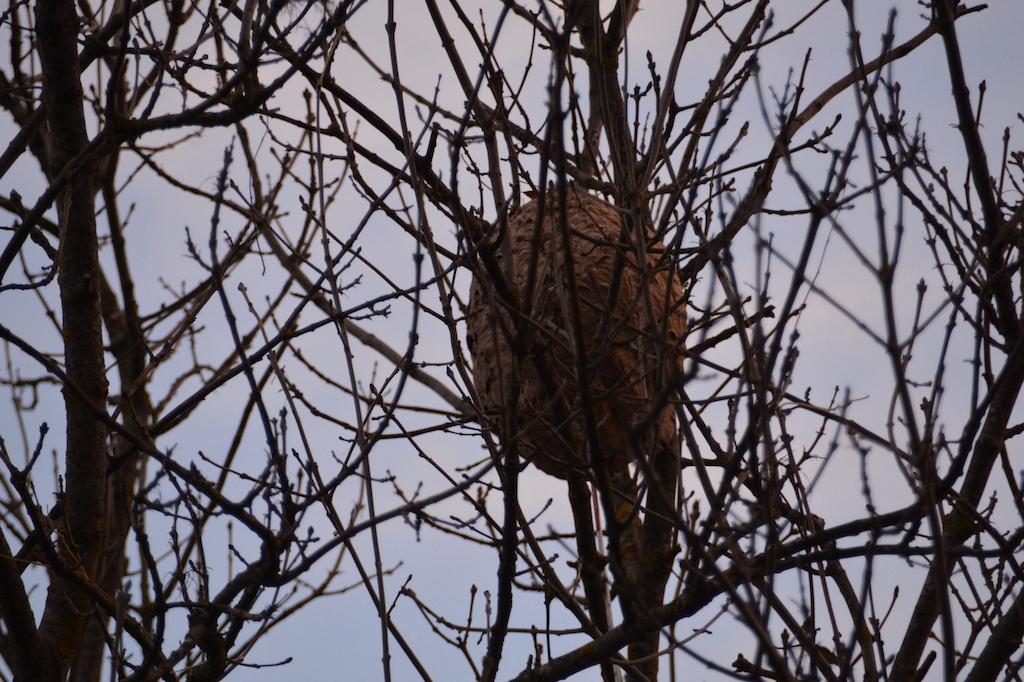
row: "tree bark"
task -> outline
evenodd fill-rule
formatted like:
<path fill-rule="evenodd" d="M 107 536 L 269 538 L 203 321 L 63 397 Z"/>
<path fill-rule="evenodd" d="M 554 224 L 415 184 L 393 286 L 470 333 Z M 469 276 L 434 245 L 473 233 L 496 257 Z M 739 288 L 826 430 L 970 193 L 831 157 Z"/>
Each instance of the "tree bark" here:
<path fill-rule="evenodd" d="M 58 282 L 61 298 L 66 369 L 69 381 L 79 388 L 83 396 L 65 387 L 64 396 L 67 416 L 65 465 L 64 520 L 60 541 L 62 570 L 54 572 L 34 648 L 34 667 L 17 678 L 49 682 L 64 679 L 80 647 L 84 629 L 94 609 L 91 599 L 66 572 L 91 580 L 104 542 L 106 517 L 106 427 L 92 416 L 88 403 L 103 409 L 107 396 L 101 318 L 97 231 L 94 210 L 94 162 L 78 159 L 88 142 L 77 48 L 79 20 L 72 0 L 42 0 L 35 7 L 37 45 L 42 75 L 42 97 L 52 156 L 51 167 L 73 175 L 57 201 L 62 243 L 54 266 L 59 268 Z"/>

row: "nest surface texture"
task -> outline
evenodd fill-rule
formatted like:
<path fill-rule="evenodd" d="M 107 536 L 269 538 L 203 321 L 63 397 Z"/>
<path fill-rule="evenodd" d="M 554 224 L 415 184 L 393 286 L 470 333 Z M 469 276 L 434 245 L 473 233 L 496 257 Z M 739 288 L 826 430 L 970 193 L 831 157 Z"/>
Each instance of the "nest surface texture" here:
<path fill-rule="evenodd" d="M 538 201 L 525 204 L 508 219 L 504 238 L 509 244 L 497 244 L 494 253 L 516 302 L 502 301 L 482 266 L 473 281 L 467 315 L 468 340 L 473 364 L 474 382 L 488 425 L 506 447 L 517 446 L 521 457 L 551 475 L 564 479 L 571 473 L 591 478 L 595 456 L 609 467 L 676 446 L 677 432 L 671 401 L 671 383 L 681 370 L 681 346 L 686 327 L 683 289 L 662 243 L 647 238 L 641 246 L 634 237 L 623 234 L 621 214 L 615 207 L 571 185 L 566 194 L 566 221 L 575 276 L 570 283 L 557 192 L 547 192 L 543 218 L 538 226 Z M 571 311 L 574 287 L 579 313 L 583 353 L 590 390 L 589 412 L 596 425 L 597 446 L 592 448 L 587 437 Z M 515 336 L 518 322 L 524 331 L 520 353 L 513 353 L 509 340 Z M 527 302 L 531 259 L 535 259 L 534 286 Z M 615 294 L 610 295 L 617 270 L 619 279 Z"/>

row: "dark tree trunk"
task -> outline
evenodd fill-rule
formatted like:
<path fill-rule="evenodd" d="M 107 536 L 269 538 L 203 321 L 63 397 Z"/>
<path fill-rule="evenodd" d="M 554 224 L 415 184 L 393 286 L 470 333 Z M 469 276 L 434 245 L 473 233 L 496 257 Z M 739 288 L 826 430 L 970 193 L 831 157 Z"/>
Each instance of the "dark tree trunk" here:
<path fill-rule="evenodd" d="M 77 159 L 88 145 L 77 45 L 79 20 L 72 0 L 48 0 L 36 4 L 36 36 L 41 68 L 47 133 L 51 143 L 51 165 L 55 173 L 73 173 L 57 203 L 62 242 L 56 262 L 61 299 L 66 371 L 71 385 L 64 388 L 67 421 L 66 432 L 64 521 L 60 546 L 63 566 L 79 575 L 93 577 L 106 533 L 106 470 L 107 428 L 94 412 L 105 407 L 107 393 L 101 320 L 97 231 L 94 210 L 94 162 Z M 36 639 L 32 671 L 22 671 L 18 678 L 49 682 L 63 679 L 79 650 L 87 622 L 93 615 L 93 600 L 72 580 L 55 572 Z"/>

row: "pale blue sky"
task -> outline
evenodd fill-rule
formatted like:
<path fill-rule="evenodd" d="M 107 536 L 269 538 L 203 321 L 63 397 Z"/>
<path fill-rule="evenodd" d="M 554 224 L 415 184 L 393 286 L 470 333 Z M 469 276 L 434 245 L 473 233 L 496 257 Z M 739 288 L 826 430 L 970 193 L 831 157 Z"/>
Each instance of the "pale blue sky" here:
<path fill-rule="evenodd" d="M 375 680 L 381 678 L 379 629 L 367 595 L 358 587 L 348 593 L 318 600 L 272 632 L 248 660 L 264 664 L 292 657 L 288 666 L 236 671 L 236 680 Z M 401 565 L 385 581 L 389 601 L 404 582 L 442 616 L 462 623 L 469 605 L 471 584 L 483 591 L 495 589 L 496 552 L 425 528 L 419 538 L 410 526 L 397 519 L 381 527 L 384 566 Z M 840 315 L 814 296 L 799 323 L 801 355 L 793 388 L 798 394 L 811 385 L 820 401 L 838 384 L 865 398 L 850 413 L 883 433 L 891 379 L 884 355 Z M 168 189 L 154 174 L 143 172 L 122 198 L 136 205 L 127 236 L 141 306 L 148 311 L 167 299 L 158 282 L 195 282 L 201 273 L 186 254 L 184 228 L 188 225 L 205 242 L 211 208 L 205 201 Z M 983 134 L 995 165 L 1005 125 L 1018 137 L 1024 126 L 1017 117 L 1024 85 L 1018 57 L 1024 2 L 995 0 L 987 10 L 958 22 L 969 83 L 987 79 Z M 962 155 L 940 42 L 935 38 L 895 67 L 909 119 L 922 116 L 933 159 L 962 174 Z M 849 70 L 846 16 L 835 0 L 793 36 L 772 45 L 761 54 L 762 83 L 780 89 L 809 48 L 808 92 L 813 94 Z M 421 3 L 401 0 L 398 21 L 399 61 L 404 81 L 429 94 L 440 76 L 440 104 L 461 112 L 463 97 Z M 198 460 L 198 451 L 213 455 L 226 448 L 247 389 L 241 377 L 214 394 L 186 424 L 160 441 L 184 462 Z M 645 52 L 650 49 L 660 66 L 667 63 L 678 29 L 682 3 L 643 3 L 628 35 L 629 85 L 646 83 Z M 835 236 L 829 240 L 817 284 L 875 325 L 880 311 L 877 288 Z M 821 479 L 811 502 L 830 525 L 863 514 L 858 458 L 845 446 Z M 470 679 L 469 670 L 459 653 L 435 637 L 409 599 L 400 599 L 392 616 L 436 680 Z M 364 255 L 401 285 L 413 282 L 413 242 L 382 217 L 375 216 L 361 242 Z M 168 167 L 211 191 L 229 131 L 210 131 L 163 160 Z M 424 495 L 447 487 L 443 479 L 401 440 L 387 441 L 374 451 L 374 473 L 395 472 L 406 491 L 422 482 Z M 26 294 L 0 294 L 0 317 L 45 351 L 58 351 L 58 340 L 35 301 Z M 390 121 L 396 118 L 393 92 L 349 52 L 340 52 L 335 77 Z M 554 500 L 539 522 L 565 528 L 567 517 L 563 483 L 530 470 L 523 474 L 521 500 L 528 517 Z M 676 87 L 680 102 L 691 102 L 701 91 L 721 55 L 721 41 L 709 36 L 690 51 Z M 753 160 L 765 154 L 771 142 L 752 95 L 742 99 L 722 138 L 748 119 L 752 127 L 735 161 Z M 448 467 L 467 464 L 483 456 L 480 440 L 440 434 L 417 439 L 419 445 Z M 367 51 L 386 61 L 385 2 L 370 2 L 348 26 Z M 912 220 L 901 286 L 904 306 L 913 306 L 913 287 L 921 277 L 936 284 L 935 269 Z M 728 667 L 746 630 L 726 614 L 696 645 L 701 653 Z M 885 600 L 892 585 L 906 586 L 891 620 L 898 624 L 921 577 L 899 560 L 876 562 L 878 594 Z M 892 463 L 881 457 L 869 461 L 878 507 L 884 511 L 907 501 L 908 489 Z M 855 2 L 864 52 L 877 54 L 891 3 Z M 511 16 L 498 40 L 497 55 L 509 75 L 524 65 L 529 31 Z M 343 359 L 334 333 L 327 329 L 300 342 L 301 349 L 336 377 L 343 377 Z M 219 309 L 213 305 L 198 320 L 210 330 L 199 357 L 218 363 L 231 343 Z M 18 190 L 29 205 L 43 188 L 34 164 L 24 159 L 0 183 L 0 194 Z M 237 274 L 257 301 L 276 292 L 280 270 L 253 261 Z M 447 361 L 452 355 L 443 327 L 425 318 L 416 357 L 422 361 Z M 372 322 L 372 332 L 404 349 L 411 316 L 410 305 L 396 302 L 388 319 Z M 540 50 L 522 101 L 534 121 L 545 111 L 546 52 Z M 762 229 L 775 233 L 779 249 L 792 255 L 801 245 L 806 220 L 766 217 Z M 333 228 L 345 236 L 365 209 L 361 198 L 348 187 L 330 214 Z M 52 391 L 27 425 L 31 439 L 41 420 L 51 425 L 50 446 L 61 449 L 60 396 Z M 288 366 L 311 400 L 344 415 L 351 408 L 293 363 Z M 517 593 L 512 626 L 544 623 L 543 602 L 538 595 Z M 521 670 L 533 648 L 528 636 L 510 635 L 500 678 Z M 305 421 L 317 453 L 345 452 L 337 430 L 322 422 Z M 897 41 L 918 31 L 925 22 L 918 2 L 897 2 Z M 256 471 L 263 465 L 262 434 L 252 428 L 238 466 Z M 800 137 L 824 126 L 838 112 L 852 112 L 853 98 L 848 92 L 836 99 Z M 301 83 L 284 90 L 271 104 L 290 114 L 302 113 Z M 781 174 L 770 208 L 799 207 L 800 201 Z M 913 363 L 924 375 L 933 368 L 937 336 L 924 340 Z M 21 441 L 9 407 L 0 408 L 0 432 L 10 445 Z M 439 516 L 472 517 L 473 511 L 464 500 L 452 499 L 433 511 Z M 488 26 L 493 28 L 500 2 L 463 3 L 466 13 L 475 19 L 480 5 Z M 379 356 L 356 344 L 360 378 L 369 380 Z M 843 216 L 850 230 L 862 219 L 867 244 L 875 227 L 870 209 Z M 400 650 L 391 646 L 395 680 L 416 679 Z M 949 363 L 952 388 L 968 347 L 958 338 Z M 963 396 L 951 389 L 944 406 L 953 425 L 964 408 Z M 797 159 L 798 168 L 814 181 L 823 161 L 807 154 Z M 437 404 L 436 398 L 416 383 L 405 394 L 410 403 Z M 736 265 L 741 282 L 753 283 L 751 260 L 738 248 Z M 431 213 L 438 241 L 454 245 L 453 228 Z M 382 281 L 369 274 L 355 298 L 387 290 Z M 378 484 L 377 508 L 388 509 L 397 503 L 387 484 Z M 398 158 L 365 127 L 360 141 L 392 158 Z M 699 626 L 715 613 L 717 604 L 679 626 L 679 634 Z M 157 373 L 157 384 L 167 384 L 188 358 L 181 358 Z M 296 190 L 278 202 L 300 223 L 301 217 Z M 355 490 L 353 481 L 338 492 L 337 504 L 344 514 Z M 276 412 L 285 402 L 274 384 L 265 393 L 270 410 Z M 794 417 L 794 430 L 805 438 L 817 424 Z M 578 637 L 555 640 L 555 654 L 582 643 Z M 784 14 L 802 12 L 810 3 L 776 3 Z M 364 562 L 371 563 L 368 535 L 355 542 Z M 359 581 L 349 562 L 336 587 Z M 247 183 L 243 167 L 237 160 L 231 176 L 241 187 Z M 30 376 L 38 370 L 16 353 L 12 360 Z M 712 673 L 687 674 L 686 680 L 722 680 Z M 169 539 L 154 529 L 155 549 L 166 549 Z M 558 607 L 552 613 L 554 623 L 573 624 Z M 788 284 L 780 268 L 774 293 L 778 296 Z M 328 538 L 331 528 L 321 517 L 315 530 Z M 409 417 L 407 428 L 430 423 L 430 418 Z M 484 647 L 473 638 L 471 650 L 479 663 Z M 473 623 L 485 622 L 480 594 Z M 253 550 L 251 538 L 235 537 L 239 548 Z M 232 286 L 228 288 L 239 313 L 245 307 Z M 223 227 L 234 232 L 241 224 L 230 215 Z M 222 550 L 223 537 L 211 543 L 211 556 Z M 25 250 L 34 264 L 39 262 L 34 245 Z M 469 273 L 462 273 L 458 285 L 465 292 Z M 572 679 L 598 679 L 593 670 Z M 887 631 L 891 643 L 898 641 L 899 630 Z M 476 65 L 476 56 L 466 51 L 467 65 Z M 40 495 L 46 504 L 45 481 L 41 476 Z M 566 576 L 564 551 L 557 565 Z M 260 128 L 252 125 L 253 140 L 260 140 Z M 5 117 L 2 130 L 11 133 L 11 122 Z M 104 264 L 113 272 L 109 251 Z M 44 293 L 53 304 L 55 290 Z"/>

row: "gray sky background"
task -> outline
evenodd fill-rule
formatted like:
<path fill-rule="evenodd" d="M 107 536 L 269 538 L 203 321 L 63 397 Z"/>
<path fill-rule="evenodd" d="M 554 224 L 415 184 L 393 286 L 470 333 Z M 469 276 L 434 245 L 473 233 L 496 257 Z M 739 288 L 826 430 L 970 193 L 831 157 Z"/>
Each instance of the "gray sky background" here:
<path fill-rule="evenodd" d="M 319 599 L 270 634 L 249 661 L 266 664 L 292 657 L 288 666 L 236 671 L 234 680 L 373 680 L 381 678 L 379 628 L 368 598 L 359 586 L 346 594 Z M 884 434 L 892 379 L 882 350 L 822 299 L 811 294 L 799 324 L 801 354 L 792 390 L 824 401 L 836 385 L 862 399 L 849 414 Z M 204 245 L 209 230 L 210 204 L 172 189 L 152 173 L 143 171 L 122 197 L 135 205 L 127 236 L 141 307 L 151 311 L 169 298 L 159 283 L 193 283 L 203 274 L 185 252 L 185 226 Z M 464 623 L 472 585 L 488 591 L 495 587 L 496 552 L 424 528 L 420 535 L 399 519 L 381 527 L 383 564 L 396 569 L 385 581 L 389 601 L 405 583 L 445 618 Z M 987 80 L 983 132 L 992 163 L 997 164 L 1005 125 L 1017 139 L 1024 81 L 1019 63 L 1020 30 L 1024 23 L 1024 2 L 995 0 L 988 9 L 957 22 L 969 83 Z M 940 42 L 935 38 L 895 67 L 909 121 L 921 115 L 933 161 L 948 165 L 954 178 L 963 173 L 961 146 Z M 761 84 L 779 90 L 810 49 L 807 90 L 811 97 L 850 69 L 847 20 L 840 2 L 832 1 L 817 17 L 761 53 Z M 402 80 L 427 94 L 440 82 L 439 104 L 461 112 L 463 97 L 422 3 L 398 0 L 398 46 Z M 187 423 L 160 442 L 183 462 L 199 461 L 200 450 L 215 459 L 227 446 L 247 390 L 239 378 L 210 397 Z M 822 262 L 816 284 L 879 330 L 881 306 L 877 286 L 836 234 L 820 241 L 813 263 Z M 681 21 L 682 3 L 643 2 L 628 37 L 628 84 L 646 85 L 645 51 L 650 50 L 659 66 L 667 64 Z M 847 442 L 827 467 L 810 498 L 829 526 L 865 514 L 860 478 L 861 459 Z M 399 599 L 392 616 L 437 681 L 469 679 L 469 670 L 459 653 L 434 636 L 409 599 Z M 374 217 L 361 241 L 364 256 L 400 284 L 413 283 L 413 241 L 383 217 Z M 171 170 L 212 191 L 229 131 L 209 131 L 163 159 Z M 394 473 L 407 492 L 421 482 L 423 495 L 445 488 L 447 483 L 402 440 L 383 443 L 372 455 L 375 474 Z M 911 219 L 899 287 L 906 314 L 899 322 L 909 328 L 917 280 L 929 282 L 931 306 L 942 300 L 936 269 L 921 239 L 921 224 Z M 393 92 L 355 54 L 341 50 L 333 74 L 388 120 L 397 120 Z M 0 317 L 43 350 L 58 351 L 59 338 L 31 294 L 0 295 Z M 563 484 L 530 469 L 523 474 L 521 500 L 528 517 L 552 501 L 538 523 L 566 528 L 568 516 Z M 722 41 L 712 36 L 693 45 L 675 88 L 681 103 L 699 98 L 722 53 Z M 723 143 L 746 120 L 751 128 L 733 165 L 763 157 L 771 141 L 752 90 L 743 97 L 722 133 Z M 894 586 L 904 586 L 891 622 L 901 624 L 922 576 L 903 561 L 878 559 L 874 587 L 877 600 L 887 602 Z M 867 461 L 877 508 L 882 512 L 906 503 L 911 492 L 892 461 L 880 453 Z M 963 385 L 971 338 L 959 334 L 951 350 L 943 414 L 951 425 L 961 425 L 967 398 Z M 416 443 L 449 469 L 476 461 L 485 455 L 479 438 L 432 433 Z M 387 64 L 386 3 L 375 1 L 361 9 L 347 28 L 368 52 Z M 693 646 L 727 668 L 741 650 L 746 630 L 727 613 Z M 528 58 L 529 30 L 510 16 L 498 38 L 497 55 L 507 74 L 518 73 Z M 868 59 L 879 52 L 891 2 L 855 2 L 863 49 Z M 334 333 L 326 329 L 299 342 L 304 353 L 337 378 L 344 378 L 343 357 Z M 198 320 L 208 328 L 199 357 L 214 364 L 227 354 L 231 342 L 218 306 L 210 306 Z M 49 447 L 62 450 L 61 396 L 51 390 L 25 426 L 32 444 L 40 421 L 50 423 Z M 794 257 L 803 242 L 806 219 L 765 216 L 760 228 L 774 234 L 779 250 Z M 43 189 L 38 169 L 26 158 L 0 181 L 0 194 L 18 190 L 29 206 Z M 311 401 L 342 415 L 351 411 L 341 396 L 292 363 L 287 368 Z M 233 278 L 246 283 L 256 301 L 277 292 L 280 271 L 253 260 Z M 332 229 L 344 237 L 366 209 L 358 194 L 346 186 L 329 215 Z M 389 318 L 371 323 L 372 332 L 404 349 L 411 319 L 410 305 L 397 301 Z M 444 328 L 425 318 L 416 358 L 427 363 L 452 359 Z M 546 52 L 536 51 L 534 70 L 524 90 L 523 102 L 534 121 L 545 112 Z M 868 201 L 842 217 L 842 225 L 872 255 L 875 225 Z M 317 455 L 346 454 L 338 430 L 309 418 L 304 422 Z M 923 27 L 925 8 L 910 0 L 895 3 L 897 43 Z M 844 142 L 855 100 L 848 92 L 831 103 L 799 137 L 821 129 L 839 112 L 847 116 L 835 139 Z M 945 315 L 921 342 L 911 367 L 930 379 Z M 524 666 L 532 647 L 528 636 L 510 635 L 500 677 L 512 675 Z M 543 622 L 543 600 L 517 592 L 512 626 Z M 257 471 L 264 463 L 262 435 L 256 423 L 248 434 L 238 467 Z M 285 89 L 271 104 L 292 115 L 303 112 L 302 83 Z M 781 173 L 769 207 L 798 208 L 803 202 Z M 20 427 L 7 403 L 0 407 L 0 435 L 20 449 Z M 811 182 L 820 178 L 826 160 L 812 153 L 798 156 L 796 166 Z M 356 344 L 359 377 L 370 381 L 380 356 Z M 806 10 L 812 3 L 776 2 L 777 27 Z M 500 2 L 464 3 L 463 8 L 476 19 L 478 4 L 489 28 L 494 26 Z M 754 283 L 750 249 L 735 249 L 740 282 Z M 366 278 L 351 300 L 365 300 L 388 287 L 367 271 Z M 474 511 L 464 500 L 451 499 L 434 513 L 470 518 Z M 680 637 L 705 624 L 722 604 L 717 603 L 676 629 Z M 447 246 L 455 243 L 452 226 L 432 212 L 434 235 Z M 392 645 L 395 680 L 416 679 L 399 649 Z M 405 389 L 408 402 L 437 405 L 437 399 L 416 383 Z M 793 430 L 804 443 L 819 423 L 794 415 Z M 376 485 L 378 509 L 388 509 L 398 502 L 387 483 Z M 157 385 L 167 385 L 185 366 L 178 359 L 157 372 Z M 359 140 L 390 158 L 398 157 L 365 127 Z M 155 518 L 151 530 L 155 549 L 168 547 L 167 527 Z M 265 394 L 272 412 L 285 405 L 279 387 L 271 383 Z M 27 376 L 38 373 L 29 360 L 11 350 L 10 361 Z M 785 269 L 776 263 L 773 295 L 783 295 L 788 284 Z M 300 223 L 298 196 L 294 190 L 279 203 Z M 248 130 L 267 155 L 272 143 L 254 123 Z M 248 183 L 244 165 L 236 160 L 231 177 L 243 189 Z M 555 639 L 555 655 L 581 643 L 576 637 Z M 368 535 L 355 543 L 363 561 L 372 564 Z M 339 509 L 355 494 L 354 481 L 338 491 Z M 359 582 L 348 559 L 340 586 Z M 243 301 L 229 285 L 238 316 L 248 320 Z M 237 216 L 227 216 L 223 228 L 233 232 L 242 226 Z M 256 549 L 251 538 L 235 538 L 242 553 Z M 703 672 L 684 676 L 688 681 L 725 679 Z M 552 623 L 572 626 L 571 620 L 555 607 Z M 330 526 L 320 517 L 314 530 L 329 538 Z M 480 594 L 473 623 L 486 622 Z M 223 558 L 223 535 L 207 551 Z M 27 250 L 31 266 L 40 266 L 39 255 L 31 244 Z M 468 291 L 468 273 L 461 273 L 458 287 Z M 121 169 L 126 175 L 135 165 L 127 155 Z M 899 629 L 889 631 L 890 648 L 898 642 Z M 39 476 L 40 498 L 47 501 L 44 477 Z M 484 647 L 473 641 L 473 653 L 479 662 Z M 11 121 L 4 119 L 0 130 L 12 135 Z M 337 163 L 327 163 L 328 178 L 339 170 Z M 682 669 L 696 664 L 677 654 Z M 572 679 L 598 679 L 593 670 Z M 41 294 L 54 306 L 56 290 Z M 414 429 L 419 422 L 412 416 L 403 425 Z M 381 176 L 369 174 L 378 187 L 385 186 Z M 564 551 L 558 566 L 568 576 Z M 436 156 L 447 168 L 446 149 Z M 109 250 L 104 265 L 114 272 Z M 467 65 L 478 60 L 466 49 Z M 42 589 L 32 595 L 41 604 Z"/>

